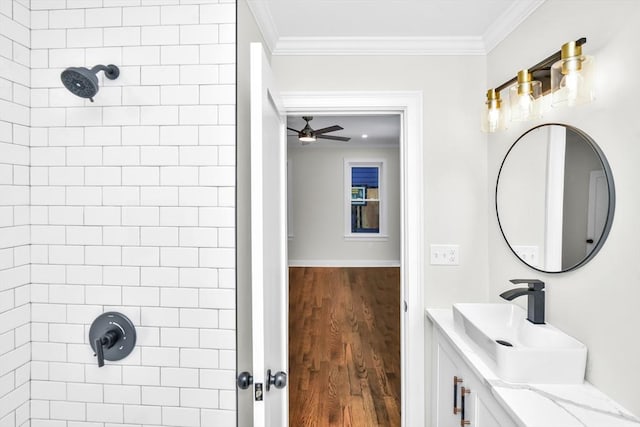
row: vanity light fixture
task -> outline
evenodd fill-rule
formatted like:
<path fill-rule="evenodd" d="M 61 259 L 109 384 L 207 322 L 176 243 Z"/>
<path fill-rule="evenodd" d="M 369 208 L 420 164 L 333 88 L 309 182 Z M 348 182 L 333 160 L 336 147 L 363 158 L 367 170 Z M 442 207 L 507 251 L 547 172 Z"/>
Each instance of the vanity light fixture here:
<path fill-rule="evenodd" d="M 483 131 L 491 133 L 505 129 L 507 120 L 505 119 L 506 113 L 506 109 L 501 109 L 502 102 L 500 98 L 500 93 L 493 89 L 488 89 L 486 95 L 487 99 L 485 103 L 486 107 L 482 110 L 482 119 L 481 123 Z"/>
<path fill-rule="evenodd" d="M 524 121 L 540 117 L 541 105 L 545 96 L 551 93 L 552 103 L 555 107 L 565 105 L 572 106 L 592 101 L 594 97 L 592 79 L 593 59 L 582 54 L 582 46 L 588 41 L 584 37 L 574 41 L 565 43 L 560 50 L 527 69 L 519 71 L 517 76 L 488 91 L 482 114 L 482 131 L 487 132 L 495 132 L 506 128 L 507 116 L 514 121 Z M 509 89 L 510 109 L 500 101 L 500 94 L 504 89 Z"/>
<path fill-rule="evenodd" d="M 541 97 L 542 85 L 540 81 L 533 80 L 532 74 L 527 69 L 518 71 L 517 78 L 517 84 L 509 88 L 511 111 L 511 121 L 525 121 L 540 117 L 539 98 Z"/>
<path fill-rule="evenodd" d="M 575 42 L 568 42 L 563 45 L 561 49 L 561 59 L 553 64 L 551 68 L 552 107 L 565 105 L 570 106 L 591 102 L 594 98 L 594 94 L 591 75 L 593 61 L 593 57 L 582 55 L 582 45 Z"/>

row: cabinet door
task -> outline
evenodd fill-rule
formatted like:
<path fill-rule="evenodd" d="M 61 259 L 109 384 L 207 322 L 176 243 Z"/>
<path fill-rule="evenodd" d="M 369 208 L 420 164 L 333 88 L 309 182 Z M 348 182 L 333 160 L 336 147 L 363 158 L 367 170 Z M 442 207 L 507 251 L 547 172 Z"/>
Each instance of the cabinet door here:
<path fill-rule="evenodd" d="M 464 420 L 468 422 L 467 427 L 515 427 L 516 425 L 506 412 L 495 399 L 490 391 L 458 354 L 436 330 L 434 336 L 433 366 L 434 370 L 432 376 L 434 383 L 433 427 L 461 427 L 461 414 L 459 409 L 454 415 L 454 376 L 462 380 L 457 386 L 457 408 L 462 409 L 461 397 L 462 387 L 469 391 L 465 396 L 465 412 Z"/>
<path fill-rule="evenodd" d="M 475 427 L 495 427 L 502 425 L 497 421 L 492 412 L 488 409 L 486 404 L 482 397 L 477 398 L 477 412 L 476 423 Z"/>
<path fill-rule="evenodd" d="M 460 408 L 461 403 L 461 399 L 460 391 L 465 382 L 459 383 L 457 387 L 454 387 L 454 377 L 461 377 L 459 367 L 443 347 L 440 340 L 436 340 L 435 350 L 434 354 L 435 360 L 433 377 L 436 382 L 435 400 L 434 411 L 435 426 L 440 427 L 460 427 L 460 412 L 454 413 L 454 389 L 457 389 L 455 400 L 457 403 L 457 408 Z M 468 420 L 472 413 L 470 409 L 473 405 L 473 395 L 466 395 L 466 415 Z"/>
<path fill-rule="evenodd" d="M 478 394 L 476 401 L 476 413 L 475 418 L 476 422 L 474 427 L 515 427 L 516 425 L 506 413 L 497 403 L 488 390 L 485 389 L 485 392 Z"/>

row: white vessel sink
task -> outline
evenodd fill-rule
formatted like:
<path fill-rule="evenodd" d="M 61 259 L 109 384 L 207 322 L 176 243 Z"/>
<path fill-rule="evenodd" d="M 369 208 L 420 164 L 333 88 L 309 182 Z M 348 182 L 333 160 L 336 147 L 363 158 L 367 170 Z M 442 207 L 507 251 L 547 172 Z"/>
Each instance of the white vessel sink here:
<path fill-rule="evenodd" d="M 486 362 L 494 367 L 498 376 L 505 381 L 519 383 L 572 384 L 584 383 L 587 349 L 585 345 L 549 324 L 535 325 L 527 320 L 525 310 L 513 304 L 460 303 L 453 305 L 454 323 L 455 329 L 464 336 L 468 337 L 480 350 L 480 354 Z"/>

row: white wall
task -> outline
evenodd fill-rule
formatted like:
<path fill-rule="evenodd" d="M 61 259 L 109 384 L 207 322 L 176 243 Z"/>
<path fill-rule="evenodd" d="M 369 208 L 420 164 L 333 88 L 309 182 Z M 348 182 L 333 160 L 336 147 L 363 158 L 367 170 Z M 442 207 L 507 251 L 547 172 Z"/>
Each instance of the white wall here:
<path fill-rule="evenodd" d="M 640 297 L 640 265 L 637 261 L 637 246 L 640 239 L 638 185 L 640 174 L 637 162 L 640 157 L 640 123 L 637 119 L 637 95 L 640 91 L 636 70 L 640 67 L 640 57 L 632 54 L 640 37 L 640 3 L 621 1 L 592 1 L 548 0 L 488 56 L 488 85 L 500 84 L 519 70 L 536 62 L 559 49 L 562 43 L 584 36 L 588 39 L 583 52 L 596 55 L 598 79 L 597 101 L 589 105 L 549 112 L 542 120 L 513 127 L 504 133 L 489 137 L 489 188 L 495 182 L 500 162 L 512 142 L 528 128 L 542 122 L 564 122 L 580 128 L 592 137 L 607 156 L 614 175 L 617 200 L 614 222 L 608 239 L 599 253 L 590 263 L 575 271 L 556 275 L 536 273 L 522 265 L 508 249 L 499 232 L 490 193 L 489 213 L 490 291 L 491 300 L 497 300 L 499 293 L 511 287 L 507 279 L 537 277 L 547 283 L 547 315 L 549 321 L 585 343 L 589 349 L 587 379 L 636 414 L 640 416 L 640 402 L 636 388 L 640 380 L 640 344 L 635 332 L 640 325 L 637 314 Z"/>
<path fill-rule="evenodd" d="M 43 427 L 67 425 L 148 425 L 187 426 L 235 425 L 235 178 L 235 3 L 212 0 L 135 0 L 31 1 L 31 257 L 32 303 L 31 424 Z M 127 359 L 98 368 L 87 341 L 88 328 L 96 315 L 109 309 L 125 312 L 138 328 L 138 346 Z M 60 85 L 59 73 L 68 66 L 92 66 L 100 62 L 120 65 L 121 75 L 116 81 L 103 81 L 94 103 L 73 96 Z"/>
<path fill-rule="evenodd" d="M 479 103 L 477 93 L 485 92 L 485 58 L 478 56 L 457 57 L 453 56 L 430 57 L 408 56 L 376 57 L 364 56 L 273 56 L 272 65 L 281 91 L 313 91 L 422 90 L 424 95 L 424 161 L 425 243 L 425 304 L 429 307 L 447 307 L 454 302 L 471 301 L 486 298 L 487 280 L 486 228 L 478 225 L 487 219 L 486 204 L 487 182 L 482 180 L 486 175 L 486 137 L 479 132 Z M 428 246 L 432 243 L 460 244 L 461 264 L 456 267 L 430 266 Z"/>
<path fill-rule="evenodd" d="M 17 1 L 5 0 L 0 2 L 0 426 L 28 426 L 29 412 L 29 381 L 31 345 L 30 340 L 30 276 L 29 225 L 29 111 L 30 95 L 29 62 L 29 20 L 28 1 Z"/>
<path fill-rule="evenodd" d="M 292 213 L 289 243 L 289 259 L 291 265 L 381 265 L 400 264 L 400 190 L 399 147 L 392 148 L 367 149 L 343 147 L 316 147 L 300 146 L 289 149 L 288 154 L 292 176 L 293 188 L 289 189 L 289 196 L 292 202 Z M 386 199 L 387 229 L 388 239 L 360 241 L 345 238 L 345 228 L 344 163 L 345 159 L 372 160 L 384 160 L 385 191 Z"/>

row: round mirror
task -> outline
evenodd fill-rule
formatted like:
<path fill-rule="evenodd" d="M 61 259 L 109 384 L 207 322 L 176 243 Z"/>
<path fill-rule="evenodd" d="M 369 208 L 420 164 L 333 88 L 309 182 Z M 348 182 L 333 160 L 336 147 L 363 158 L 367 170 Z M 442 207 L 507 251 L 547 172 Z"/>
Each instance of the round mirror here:
<path fill-rule="evenodd" d="M 613 219 L 615 200 L 613 177 L 606 158 L 593 139 L 577 128 L 560 124 L 545 124 L 533 128 L 525 133 L 511 146 L 501 165 L 496 186 L 496 210 L 501 231 L 507 243 L 516 256 L 527 265 L 539 271 L 551 273 L 565 272 L 579 267 L 594 257 L 606 240 Z"/>

